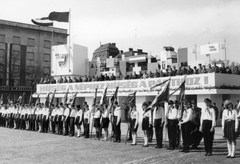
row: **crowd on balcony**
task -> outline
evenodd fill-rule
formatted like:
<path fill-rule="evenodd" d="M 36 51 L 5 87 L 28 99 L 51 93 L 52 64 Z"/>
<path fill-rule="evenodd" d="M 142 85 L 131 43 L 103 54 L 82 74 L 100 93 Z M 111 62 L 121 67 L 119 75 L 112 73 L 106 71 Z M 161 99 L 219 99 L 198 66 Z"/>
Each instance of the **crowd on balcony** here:
<path fill-rule="evenodd" d="M 142 71 L 138 74 L 134 72 L 125 76 L 121 75 L 117 77 L 113 74 L 109 76 L 108 74 L 102 74 L 94 76 L 89 76 L 85 75 L 84 77 L 70 77 L 63 76 L 65 77 L 59 76 L 61 77 L 57 80 L 56 80 L 52 77 L 51 79 L 45 78 L 46 79 L 41 78 L 39 84 L 45 84 L 66 83 L 71 83 L 84 82 L 105 81 L 119 80 L 130 79 L 143 79 L 148 78 L 167 77 L 171 76 L 190 75 L 197 74 L 212 73 L 216 73 L 231 74 L 240 75 L 240 72 L 238 66 L 228 67 L 227 65 L 227 68 L 223 62 L 219 68 L 214 62 L 213 67 L 210 63 L 207 67 L 205 65 L 199 64 L 198 63 L 198 67 L 194 66 L 192 69 L 191 66 L 182 66 L 177 69 L 175 66 L 171 67 L 172 66 L 166 66 L 168 67 L 164 71 L 160 69 L 156 69 L 156 71 L 147 73 L 147 71 Z"/>

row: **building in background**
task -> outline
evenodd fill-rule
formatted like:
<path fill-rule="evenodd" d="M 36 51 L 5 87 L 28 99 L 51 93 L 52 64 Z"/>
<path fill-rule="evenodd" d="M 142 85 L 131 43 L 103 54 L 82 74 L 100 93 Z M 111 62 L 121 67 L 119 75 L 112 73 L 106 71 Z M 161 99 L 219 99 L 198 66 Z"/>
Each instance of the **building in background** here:
<path fill-rule="evenodd" d="M 33 25 L 3 20 L 0 20 L 0 90 L 4 95 L 4 100 L 6 103 L 6 96 L 11 95 L 11 100 L 15 100 L 25 92 L 26 100 L 27 100 L 31 92 L 35 91 L 34 86 L 39 80 L 42 77 L 46 77 L 48 78 L 51 74 L 51 46 L 54 45 L 66 44 L 68 35 L 66 29 L 62 29 L 53 27 L 44 27 Z"/>

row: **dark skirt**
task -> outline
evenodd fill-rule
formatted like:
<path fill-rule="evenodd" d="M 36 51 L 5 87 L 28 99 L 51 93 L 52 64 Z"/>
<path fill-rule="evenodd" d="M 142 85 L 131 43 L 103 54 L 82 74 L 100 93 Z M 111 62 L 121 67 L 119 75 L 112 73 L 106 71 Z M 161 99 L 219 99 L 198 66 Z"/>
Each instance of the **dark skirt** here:
<path fill-rule="evenodd" d="M 28 114 L 25 114 L 24 116 L 24 120 L 27 121 L 28 119 Z"/>
<path fill-rule="evenodd" d="M 109 118 L 108 117 L 106 118 L 102 118 L 102 128 L 108 128 L 109 126 Z"/>
<path fill-rule="evenodd" d="M 143 117 L 142 126 L 142 130 L 149 130 L 150 129 L 149 126 L 149 117 L 145 117 L 144 119 Z"/>
<path fill-rule="evenodd" d="M 75 121 L 75 125 L 80 126 L 78 125 L 82 125 L 82 121 L 79 122 L 80 118 L 80 116 L 77 116 Z"/>
<path fill-rule="evenodd" d="M 62 122 L 62 117 L 64 116 L 60 115 L 59 115 L 57 119 L 58 119 L 57 122 L 60 123 Z"/>
<path fill-rule="evenodd" d="M 94 127 L 96 128 L 100 128 L 100 118 L 95 118 L 94 121 Z"/>
<path fill-rule="evenodd" d="M 38 113 L 37 117 L 36 121 L 37 119 L 37 122 L 42 122 L 42 113 L 40 116 Z"/>
<path fill-rule="evenodd" d="M 135 129 L 134 126 L 135 128 L 136 119 L 131 119 L 130 125 L 131 131 L 136 133 L 138 129 L 138 124 Z"/>
<path fill-rule="evenodd" d="M 224 127 L 224 134 L 225 138 L 226 138 L 231 141 L 235 140 L 237 137 L 237 133 L 235 131 L 235 120 L 227 121 L 226 119 Z"/>

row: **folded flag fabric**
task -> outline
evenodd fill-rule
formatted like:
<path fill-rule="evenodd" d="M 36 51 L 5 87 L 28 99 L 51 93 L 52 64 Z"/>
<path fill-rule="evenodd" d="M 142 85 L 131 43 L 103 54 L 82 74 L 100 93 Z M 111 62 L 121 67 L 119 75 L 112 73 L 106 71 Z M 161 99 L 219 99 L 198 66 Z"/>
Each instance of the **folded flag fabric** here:
<path fill-rule="evenodd" d="M 39 26 L 53 26 L 53 22 L 45 19 L 43 18 L 37 18 L 35 19 L 31 19 L 32 23 L 33 23 Z"/>
<path fill-rule="evenodd" d="M 53 11 L 55 12 L 51 12 L 48 17 L 49 20 L 61 22 L 69 22 L 69 12 L 57 12 Z"/>

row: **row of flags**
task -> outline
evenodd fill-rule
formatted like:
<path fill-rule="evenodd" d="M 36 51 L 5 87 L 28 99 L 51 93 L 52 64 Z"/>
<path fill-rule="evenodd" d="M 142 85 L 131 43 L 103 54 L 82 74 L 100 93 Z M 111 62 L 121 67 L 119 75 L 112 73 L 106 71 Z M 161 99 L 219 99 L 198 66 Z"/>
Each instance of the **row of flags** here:
<path fill-rule="evenodd" d="M 70 12 L 54 12 L 56 11 L 52 12 L 46 17 L 38 18 L 30 20 L 33 22 L 31 23 L 33 23 L 40 26 L 53 26 L 53 21 L 64 22 L 69 22 L 69 18 Z"/>

